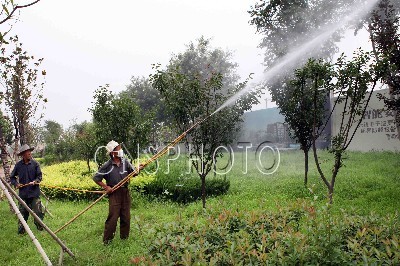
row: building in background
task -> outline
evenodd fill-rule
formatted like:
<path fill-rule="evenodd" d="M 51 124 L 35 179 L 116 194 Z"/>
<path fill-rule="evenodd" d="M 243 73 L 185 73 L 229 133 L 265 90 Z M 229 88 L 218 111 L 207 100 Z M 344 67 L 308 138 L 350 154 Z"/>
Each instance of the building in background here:
<path fill-rule="evenodd" d="M 400 143 L 393 113 L 385 109 L 384 102 L 378 99 L 377 94 L 379 93 L 388 96 L 388 89 L 375 91 L 372 96 L 363 120 L 355 134 L 353 139 L 347 150 L 356 151 L 389 151 L 400 152 Z M 250 142 L 255 146 L 266 141 L 272 142 L 280 148 L 288 148 L 299 147 L 294 140 L 290 138 L 288 125 L 284 123 L 284 118 L 279 112 L 279 108 L 275 107 L 254 111 L 244 113 L 244 120 L 239 141 L 244 142 Z M 341 119 L 341 114 L 343 107 L 343 103 L 337 105 L 332 115 L 331 120 L 327 125 L 322 135 L 317 142 L 317 148 L 329 148 L 331 137 L 337 134 Z M 327 104 L 326 109 L 329 110 L 336 98 L 332 98 Z"/>

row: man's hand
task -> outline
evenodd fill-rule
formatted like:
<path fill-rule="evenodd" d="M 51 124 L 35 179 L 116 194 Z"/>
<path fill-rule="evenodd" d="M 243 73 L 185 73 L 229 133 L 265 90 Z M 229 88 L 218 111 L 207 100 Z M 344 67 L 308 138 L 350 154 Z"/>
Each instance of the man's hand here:
<path fill-rule="evenodd" d="M 104 190 L 105 190 L 107 194 L 113 193 L 111 192 L 113 191 L 112 188 L 110 186 L 105 186 Z"/>
<path fill-rule="evenodd" d="M 139 167 L 139 171 L 144 169 L 144 165 L 142 164 L 140 164 Z"/>
<path fill-rule="evenodd" d="M 29 185 L 36 185 L 36 182 L 34 181 L 32 181 L 27 184 Z"/>
<path fill-rule="evenodd" d="M 17 189 L 18 189 L 23 186 L 23 185 L 19 183 L 14 187 Z"/>

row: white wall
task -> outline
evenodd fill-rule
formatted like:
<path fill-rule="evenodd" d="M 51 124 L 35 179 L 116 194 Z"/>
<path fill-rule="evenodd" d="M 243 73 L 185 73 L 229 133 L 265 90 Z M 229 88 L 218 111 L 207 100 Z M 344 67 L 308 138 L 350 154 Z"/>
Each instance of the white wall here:
<path fill-rule="evenodd" d="M 369 104 L 366 110 L 366 113 L 351 143 L 348 148 L 348 150 L 359 151 L 369 151 L 373 150 L 382 151 L 400 151 L 400 141 L 397 137 L 398 134 L 395 123 L 395 119 L 392 112 L 386 110 L 384 103 L 377 98 L 377 94 L 380 93 L 387 96 L 389 91 L 386 89 L 374 92 L 372 96 Z M 332 136 L 335 136 L 340 125 L 341 117 L 341 113 L 343 110 L 344 103 L 342 103 L 336 107 L 332 117 Z M 332 105 L 333 107 L 334 100 L 332 100 Z"/>

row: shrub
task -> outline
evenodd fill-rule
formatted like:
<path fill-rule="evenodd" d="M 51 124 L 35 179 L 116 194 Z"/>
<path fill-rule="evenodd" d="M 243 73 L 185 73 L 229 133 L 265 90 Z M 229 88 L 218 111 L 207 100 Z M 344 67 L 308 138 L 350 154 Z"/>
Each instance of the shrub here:
<path fill-rule="evenodd" d="M 34 160 L 36 160 L 42 167 L 45 163 L 44 162 L 44 158 L 42 157 L 35 157 Z"/>
<path fill-rule="evenodd" d="M 159 176 L 149 183 L 143 188 L 143 194 L 150 195 L 156 197 L 174 201 L 180 203 L 187 203 L 195 201 L 201 198 L 201 181 L 199 177 L 194 177 L 190 176 L 183 179 L 178 179 L 167 175 Z M 230 184 L 229 180 L 218 178 L 206 178 L 206 195 L 210 197 L 225 194 L 229 190 Z"/>
<path fill-rule="evenodd" d="M 67 189 L 75 189 L 93 191 L 99 191 L 100 187 L 92 180 L 92 178 L 96 170 L 88 172 L 86 162 L 84 161 L 71 161 L 69 162 L 61 163 L 43 167 L 42 166 L 43 178 L 41 189 L 48 197 L 67 200 L 92 200 L 97 198 L 102 194 L 97 194 L 88 192 L 84 192 L 69 190 Z M 139 190 L 154 179 L 153 175 L 148 175 L 142 172 L 136 177 L 131 179 L 129 186 L 131 190 Z M 97 169 L 96 165 L 92 162 L 91 169 Z"/>
<path fill-rule="evenodd" d="M 152 240 L 148 247 L 148 252 L 143 256 L 132 258 L 132 263 L 140 263 L 148 265 L 279 265 L 341 265 L 368 264 L 400 265 L 400 250 L 399 241 L 400 229 L 398 225 L 399 218 L 397 214 L 383 218 L 379 218 L 373 214 L 366 217 L 355 216 L 344 212 L 340 215 L 331 215 L 329 209 L 325 207 L 317 209 L 312 206 L 303 203 L 289 208 L 280 208 L 279 212 L 265 212 L 259 211 L 250 213 L 226 210 L 216 215 L 211 215 L 205 218 L 196 216 L 188 221 L 179 220 L 175 222 L 160 225 L 144 231 Z"/>
<path fill-rule="evenodd" d="M 155 179 L 144 187 L 142 191 L 143 193 L 151 198 L 163 199 L 185 204 L 191 202 L 201 199 L 201 180 L 197 173 L 189 172 L 187 161 L 183 160 L 174 161 L 170 168 L 167 158 L 162 158 L 158 164 L 157 169 L 153 169 L 155 173 Z M 206 196 L 209 197 L 223 195 L 229 190 L 230 182 L 224 178 L 223 179 L 218 177 L 214 178 L 206 177 Z"/>

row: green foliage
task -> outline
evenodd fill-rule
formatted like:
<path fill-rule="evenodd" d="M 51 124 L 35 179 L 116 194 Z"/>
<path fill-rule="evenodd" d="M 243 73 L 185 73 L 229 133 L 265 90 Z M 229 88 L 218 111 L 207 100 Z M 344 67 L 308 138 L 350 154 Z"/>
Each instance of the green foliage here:
<path fill-rule="evenodd" d="M 142 111 L 147 112 L 152 112 L 156 114 L 154 118 L 155 118 L 154 123 L 169 123 L 169 118 L 166 112 L 164 101 L 159 92 L 159 91 L 152 87 L 152 85 L 149 79 L 144 77 L 132 77 L 131 82 L 124 91 L 121 92 L 120 95 L 130 98 L 140 107 Z"/>
<path fill-rule="evenodd" d="M 372 18 L 368 22 L 370 37 L 377 60 L 387 62 L 387 66 L 382 76 L 382 81 L 389 86 L 390 96 L 386 98 L 383 94 L 378 94 L 379 98 L 384 100 L 385 104 L 388 109 L 393 111 L 396 116 L 397 128 L 400 129 L 400 49 L 400 4 L 398 1 L 382 0 L 372 14 Z"/>
<path fill-rule="evenodd" d="M 265 55 L 264 62 L 267 67 L 271 67 L 282 57 L 297 46 L 314 37 L 316 30 L 326 25 L 337 22 L 348 9 L 348 5 L 355 1 L 309 0 L 311 1 L 301 0 L 296 1 L 288 0 L 276 0 L 268 1 L 262 0 L 255 4 L 248 12 L 251 17 L 250 24 L 256 27 L 257 31 L 264 36 L 260 43 L 260 47 L 265 48 Z M 341 36 L 337 34 L 321 45 L 321 51 L 313 51 L 316 58 L 330 58 L 337 50 L 335 42 L 339 41 Z M 287 69 L 284 74 L 286 74 L 292 70 Z M 308 58 L 308 54 L 303 57 Z"/>
<path fill-rule="evenodd" d="M 221 265 L 315 265 L 338 265 L 351 264 L 362 261 L 366 264 L 380 263 L 391 265 L 400 264 L 399 233 L 399 215 L 391 215 L 387 217 L 380 218 L 373 214 L 366 217 L 361 217 L 344 212 L 338 216 L 332 216 L 327 207 L 319 208 L 302 203 L 298 203 L 290 207 L 279 208 L 279 212 L 267 212 L 259 211 L 253 212 L 224 210 L 217 215 L 210 215 L 204 218 L 196 216 L 189 222 L 181 220 L 158 226 L 149 230 L 148 234 L 154 238 L 148 248 L 148 252 L 144 257 L 140 257 L 141 263 L 163 265 L 169 264 L 182 265 L 194 264 Z M 138 261 L 138 258 L 133 258 L 132 262 Z"/>
<path fill-rule="evenodd" d="M 60 138 L 63 133 L 63 129 L 61 125 L 55 121 L 50 120 L 46 120 L 44 123 L 43 138 L 44 143 L 46 146 L 46 154 L 54 154 L 54 150 L 56 145 L 58 145 Z"/>
<path fill-rule="evenodd" d="M 310 58 L 306 65 L 302 68 L 295 71 L 294 78 L 287 83 L 289 84 L 282 86 L 276 86 L 271 88 L 272 96 L 272 100 L 276 102 L 281 114 L 285 117 L 285 121 L 290 128 L 289 132 L 292 138 L 300 144 L 300 148 L 304 151 L 305 157 L 305 185 L 307 185 L 308 161 L 308 153 L 312 145 L 314 138 L 314 128 L 317 132 L 321 127 L 325 128 L 324 118 L 329 114 L 329 106 L 325 106 L 330 96 L 329 84 L 333 77 L 332 65 L 321 60 L 317 61 Z"/>
<path fill-rule="evenodd" d="M 95 157 L 96 150 L 99 143 L 96 137 L 95 132 L 95 127 L 94 123 L 87 122 L 85 121 L 80 124 L 76 124 L 73 126 L 75 131 L 75 142 L 74 140 L 75 150 L 78 158 L 84 158 L 87 163 L 88 171 L 91 171 L 90 160 Z"/>
<path fill-rule="evenodd" d="M 4 116 L 3 112 L 0 109 L 0 126 L 3 133 L 3 136 L 5 143 L 11 144 L 13 136 L 13 131 L 12 122 L 11 122 L 9 117 L 8 116 Z"/>
<path fill-rule="evenodd" d="M 203 210 L 202 205 L 199 201 L 184 205 L 162 200 L 149 200 L 132 190 L 132 204 L 131 237 L 126 240 L 120 240 L 118 234 L 110 246 L 103 246 L 102 238 L 108 207 L 107 198 L 101 201 L 61 232 L 57 234 L 76 255 L 76 260 L 64 255 L 64 265 L 127 265 L 132 258 L 136 261 L 144 260 L 148 253 L 149 247 L 155 245 L 154 240 L 162 237 L 156 235 L 154 229 L 170 227 L 169 223 L 176 223 L 182 227 L 187 227 L 191 224 L 206 231 L 208 220 L 216 220 L 221 213 L 230 212 L 235 218 L 229 223 L 231 234 L 238 234 L 248 222 L 248 216 L 254 212 L 257 217 L 268 214 L 277 220 L 279 215 L 292 217 L 289 223 L 293 231 L 287 243 L 293 245 L 307 236 L 309 243 L 316 242 L 322 233 L 328 238 L 329 227 L 318 222 L 320 229 L 312 228 L 311 235 L 314 231 L 316 237 L 308 236 L 305 222 L 311 214 L 312 209 L 304 209 L 297 199 L 304 200 L 309 208 L 314 204 L 317 219 L 323 220 L 322 215 L 326 207 L 326 189 L 318 176 L 315 166 L 310 166 L 310 184 L 316 184 L 312 187 L 313 195 L 305 189 L 299 171 L 303 166 L 302 151 L 281 151 L 281 165 L 275 174 L 268 176 L 261 176 L 254 163 L 254 156 L 249 156 L 248 174 L 243 174 L 242 164 L 235 164 L 229 176 L 230 188 L 227 194 L 207 199 L 207 209 Z M 351 226 L 346 226 L 348 232 L 341 232 L 342 236 L 355 236 L 357 231 L 363 228 L 361 224 L 366 224 L 366 232 L 373 227 L 364 222 L 372 219 L 367 217 L 377 217 L 380 228 L 390 228 L 394 232 L 399 229 L 399 220 L 384 219 L 389 215 L 394 215 L 400 208 L 400 167 L 399 163 L 400 154 L 391 152 L 349 152 L 346 167 L 342 169 L 341 176 L 336 188 L 335 204 L 329 208 L 332 222 L 346 220 L 348 215 L 354 220 L 354 230 Z M 0 256 L 3 265 L 20 266 L 42 265 L 43 261 L 28 235 L 17 235 L 17 220 L 15 214 L 10 213 L 7 201 L 0 201 Z M 55 218 L 46 215 L 44 222 L 53 230 L 61 227 L 76 214 L 89 205 L 88 201 L 71 201 L 53 199 L 47 206 Z M 46 232 L 37 231 L 30 216 L 28 223 L 36 237 L 54 264 L 58 263 L 60 248 Z M 365 265 L 361 252 L 366 255 L 365 261 L 371 261 L 370 265 L 381 265 L 385 263 L 373 262 L 373 257 L 368 257 L 368 253 L 358 249 L 360 255 L 347 265 Z M 326 150 L 319 154 L 323 170 L 330 171 L 332 164 L 332 158 Z M 218 232 L 210 231 L 209 238 L 213 243 L 217 243 Z M 243 159 L 240 153 L 235 153 L 235 161 L 239 162 Z M 207 233 L 202 231 L 195 232 L 191 231 L 193 237 Z M 331 233 L 331 243 L 340 242 L 333 239 L 336 229 Z M 82 160 L 81 167 L 83 173 L 86 169 L 85 164 Z M 276 241 L 277 245 L 284 245 L 283 241 Z M 395 254 L 396 249 L 393 245 L 390 250 Z M 166 166 L 161 159 L 160 168 Z M 392 254 L 392 265 L 396 265 L 394 258 Z M 318 198 L 312 203 L 309 198 Z M 282 247 L 274 249 L 284 251 Z M 21 255 L 21 246 L 25 252 Z M 190 240 L 183 240 L 185 245 Z M 320 254 L 312 253 L 319 258 Z M 294 259 L 300 256 L 296 253 Z M 174 263 L 167 261 L 166 265 Z M 314 266 L 318 263 L 308 263 Z M 306 258 L 312 256 L 307 253 Z M 364 241 L 358 238 L 359 243 Z M 314 249 L 319 252 L 323 249 Z M 199 265 L 208 265 L 206 262 Z M 154 257 L 149 259 L 156 261 Z"/>
<path fill-rule="evenodd" d="M 174 125 L 181 132 L 187 131 L 193 124 L 207 117 L 207 119 L 190 132 L 190 137 L 186 137 L 186 145 L 190 157 L 202 158 L 202 160 L 193 160 L 193 165 L 202 180 L 202 190 L 205 191 L 205 178 L 212 168 L 214 151 L 221 145 L 227 145 L 232 143 L 240 129 L 240 124 L 244 112 L 251 109 L 252 105 L 258 102 L 257 96 L 259 92 L 251 92 L 235 102 L 230 106 L 210 116 L 215 111 L 231 97 L 236 93 L 245 88 L 248 79 L 242 83 L 237 83 L 238 77 L 235 71 L 237 65 L 231 62 L 231 54 L 220 49 L 211 48 L 209 40 L 201 37 L 196 44 L 190 43 L 186 51 L 174 56 L 164 71 L 159 64 L 155 66 L 155 74 L 151 75 L 152 86 L 157 89 L 165 100 L 166 106 L 174 120 Z M 203 204 L 205 208 L 205 195 L 203 195 Z M 217 152 L 217 156 L 222 155 Z"/>
<path fill-rule="evenodd" d="M 364 52 L 360 49 L 351 60 L 347 60 L 345 56 L 339 57 L 333 68 L 332 77 L 335 81 L 325 85 L 325 87 L 337 96 L 329 116 L 325 118 L 327 124 L 334 111 L 342 116 L 338 119 L 341 123 L 337 126 L 336 135 L 332 136 L 330 151 L 334 157 L 334 161 L 330 178 L 326 177 L 320 166 L 315 145 L 315 140 L 313 143 L 313 150 L 316 165 L 321 178 L 328 188 L 329 197 L 332 204 L 333 200 L 334 186 L 340 168 L 344 165 L 344 154 L 354 137 L 355 133 L 363 119 L 364 114 L 370 100 L 372 93 L 376 87 L 379 80 L 382 69 L 382 63 L 378 63 L 374 60 L 372 53 Z M 314 108 L 318 105 L 314 100 Z M 322 134 L 320 132 L 315 135 Z"/>
<path fill-rule="evenodd" d="M 43 179 L 41 188 L 48 197 L 53 198 L 73 200 L 91 199 L 96 198 L 98 194 L 87 193 L 67 190 L 62 190 L 61 188 L 70 188 L 88 190 L 99 190 L 99 188 L 92 179 L 94 172 L 88 172 L 84 161 L 71 161 L 42 167 Z M 55 186 L 59 188 L 45 187 L 47 186 Z M 92 169 L 96 169 L 94 163 Z"/>
<path fill-rule="evenodd" d="M 146 171 L 155 173 L 154 179 L 143 187 L 141 191 L 144 195 L 147 195 L 149 199 L 160 199 L 184 204 L 197 201 L 202 198 L 201 180 L 196 173 L 188 172 L 188 166 L 189 166 L 185 160 L 179 159 L 167 167 L 166 167 L 165 163 L 169 163 L 168 158 L 165 158 L 158 160 L 157 166 L 153 165 L 152 169 L 147 168 Z M 205 188 L 207 197 L 214 197 L 227 194 L 231 183 L 225 178 L 215 177 L 213 178 L 206 178 L 206 184 Z"/>
<path fill-rule="evenodd" d="M 102 194 L 97 194 L 89 192 L 84 192 L 69 190 L 67 189 L 75 189 L 93 191 L 101 191 L 101 189 L 92 179 L 93 176 L 96 170 L 88 171 L 86 161 L 71 161 L 42 167 L 43 179 L 41 188 L 45 194 L 51 198 L 76 201 L 77 200 L 93 200 Z M 142 172 L 136 177 L 131 179 L 129 185 L 130 189 L 135 191 L 143 189 L 143 187 L 154 179 L 153 175 L 148 175 Z M 90 161 L 91 169 L 97 169 L 96 164 Z"/>
<path fill-rule="evenodd" d="M 156 179 L 146 185 L 143 190 L 144 194 L 153 196 L 158 198 L 170 200 L 179 203 L 187 203 L 195 201 L 201 199 L 202 194 L 201 187 L 201 178 L 191 176 L 179 179 L 166 175 L 157 175 Z M 205 182 L 206 196 L 209 197 L 217 196 L 225 194 L 229 191 L 230 184 L 229 180 L 218 178 L 206 178 Z"/>
<path fill-rule="evenodd" d="M 145 112 L 141 110 L 134 100 L 126 95 L 115 96 L 109 91 L 108 84 L 96 90 L 92 107 L 89 109 L 93 116 L 93 120 L 95 127 L 95 131 L 97 142 L 105 146 L 110 140 L 114 140 L 120 143 L 124 142 L 124 146 L 128 149 L 124 152 L 129 152 L 132 156 L 136 156 L 140 150 L 140 148 L 145 148 L 149 141 L 153 118 L 154 114 L 151 112 Z M 103 158 L 103 162 L 108 158 L 107 156 Z M 106 155 L 106 151 L 102 150 L 103 154 Z"/>
<path fill-rule="evenodd" d="M 313 139 L 313 127 L 317 130 L 324 125 L 323 122 L 327 112 L 325 104 L 329 96 L 329 84 L 333 77 L 332 66 L 328 63 L 321 61 L 317 61 L 310 58 L 306 65 L 302 68 L 295 71 L 295 79 L 291 80 L 288 85 L 276 91 L 273 97 L 279 107 L 280 111 L 285 117 L 285 121 L 289 126 L 292 131 L 292 136 L 297 142 L 301 144 L 301 148 L 306 152 L 310 149 Z"/>

